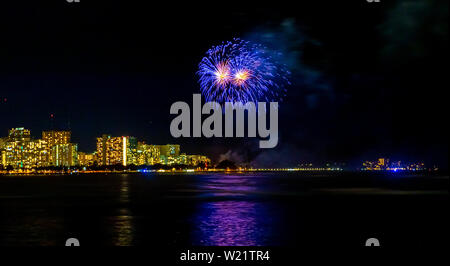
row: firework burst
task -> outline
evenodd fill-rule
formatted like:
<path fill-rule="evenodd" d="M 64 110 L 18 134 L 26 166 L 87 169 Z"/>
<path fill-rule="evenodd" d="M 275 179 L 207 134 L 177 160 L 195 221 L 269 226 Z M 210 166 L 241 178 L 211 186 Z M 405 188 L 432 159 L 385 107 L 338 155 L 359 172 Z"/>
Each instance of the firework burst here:
<path fill-rule="evenodd" d="M 200 88 L 203 95 L 207 101 L 214 101 L 222 104 L 226 102 L 240 102 L 244 104 L 247 102 L 274 101 L 281 101 L 286 91 L 285 86 L 289 84 L 288 77 L 290 73 L 285 67 L 274 60 L 265 47 L 242 40 L 238 39 L 231 41 L 225 42 L 208 50 L 205 57 L 200 61 L 198 73 Z"/>

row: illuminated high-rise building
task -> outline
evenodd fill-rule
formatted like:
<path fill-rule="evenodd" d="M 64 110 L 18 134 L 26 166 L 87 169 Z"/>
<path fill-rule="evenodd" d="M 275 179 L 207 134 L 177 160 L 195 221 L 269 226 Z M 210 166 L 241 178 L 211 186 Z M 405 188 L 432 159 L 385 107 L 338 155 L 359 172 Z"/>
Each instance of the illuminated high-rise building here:
<path fill-rule="evenodd" d="M 207 156 L 201 155 L 187 155 L 187 165 L 196 166 L 200 164 L 201 163 L 208 165 L 212 164 L 211 163 L 211 161 Z"/>
<path fill-rule="evenodd" d="M 41 139 L 36 139 L 38 140 L 33 140 L 34 144 L 34 163 L 35 167 L 43 167 L 48 166 L 50 165 L 51 153 L 47 142 Z"/>
<path fill-rule="evenodd" d="M 59 131 L 52 130 L 48 131 L 43 131 L 42 134 L 42 139 L 46 144 L 47 151 L 48 155 L 47 160 L 44 164 L 48 166 L 71 166 L 73 165 L 69 165 L 66 161 L 65 163 L 61 163 L 61 158 L 56 158 L 53 156 L 57 154 L 54 150 L 53 152 L 53 147 L 57 145 L 66 145 L 70 144 L 71 138 L 71 131 Z M 65 148 L 60 146 L 57 150 L 63 149 L 64 150 Z"/>
<path fill-rule="evenodd" d="M 31 134 L 30 130 L 23 128 L 12 128 L 9 132 L 8 137 L 9 141 L 30 141 L 31 139 Z"/>
<path fill-rule="evenodd" d="M 178 156 L 179 158 L 180 152 L 180 145 L 174 144 L 168 144 L 164 145 L 157 145 L 158 150 L 159 148 L 160 154 L 160 158 L 159 163 L 166 165 L 169 165 L 176 164 L 176 160 Z"/>
<path fill-rule="evenodd" d="M 5 162 L 5 166 L 11 166 L 15 168 L 19 168 L 24 169 L 32 168 L 34 166 L 33 161 L 34 154 L 33 151 L 33 143 L 29 141 L 9 141 L 6 145 L 4 157 Z"/>
<path fill-rule="evenodd" d="M 164 145 L 157 145 L 160 151 L 160 155 L 168 158 L 169 157 L 178 157 L 180 154 L 180 145 L 176 144 L 168 144 Z"/>
<path fill-rule="evenodd" d="M 11 140 L 6 142 L 4 157 L 5 155 L 5 166 L 11 166 L 15 168 L 23 168 L 24 166 L 24 161 L 25 160 L 21 159 L 28 156 L 24 154 L 24 142 L 14 141 Z"/>
<path fill-rule="evenodd" d="M 7 139 L 5 138 L 0 138 L 0 169 L 6 166 L 6 155 L 5 148 Z"/>
<path fill-rule="evenodd" d="M 121 152 L 123 148 L 122 143 L 122 139 L 119 137 L 112 137 L 109 135 L 102 135 L 102 137 L 97 139 L 97 158 L 99 165 L 103 166 L 110 165 L 121 164 L 122 158 Z"/>
<path fill-rule="evenodd" d="M 69 144 L 71 140 L 71 131 L 43 131 L 42 134 L 42 139 L 47 142 L 49 147 L 51 147 L 58 144 Z"/>
<path fill-rule="evenodd" d="M 175 165 L 173 164 L 180 165 L 186 165 L 187 163 L 187 155 L 184 153 L 183 153 L 178 156 L 170 156 L 168 157 L 162 156 L 162 160 L 163 160 L 165 164 L 170 165 Z"/>
<path fill-rule="evenodd" d="M 126 164 L 123 165 L 135 165 L 137 164 L 136 159 L 137 159 L 138 145 L 137 139 L 134 137 L 122 137 L 123 141 L 126 145 L 124 145 L 124 152 L 126 155 Z"/>
<path fill-rule="evenodd" d="M 7 138 L 0 138 L 0 150 L 3 150 L 5 147 L 7 140 Z"/>
<path fill-rule="evenodd" d="M 4 169 L 7 165 L 6 156 L 6 151 L 2 150 L 3 151 L 0 151 L 1 160 L 1 164 Z"/>
<path fill-rule="evenodd" d="M 72 143 L 67 143 L 69 144 L 57 144 L 52 146 L 51 149 L 51 154 L 52 164 L 53 166 L 62 167 L 69 167 L 77 165 L 78 158 L 77 153 L 77 145 Z"/>
<path fill-rule="evenodd" d="M 31 135 L 29 129 L 19 128 L 14 128 L 9 131 L 8 137 L 4 141 L 4 150 L 2 153 L 2 164 L 5 166 L 11 166 L 15 168 L 23 169 L 27 169 L 31 168 L 35 166 L 35 153 L 36 149 L 35 146 L 35 142 L 31 141 Z"/>
<path fill-rule="evenodd" d="M 97 139 L 97 160 L 101 166 L 110 165 L 117 165 L 119 164 L 125 166 L 132 164 L 135 164 L 135 154 L 137 154 L 137 140 L 133 137 L 113 137 L 109 135 L 101 135 L 103 136 Z"/>
<path fill-rule="evenodd" d="M 97 155 L 94 153 L 90 153 L 78 152 L 78 165 L 83 166 L 90 166 L 94 165 L 95 161 L 95 157 Z"/>
<path fill-rule="evenodd" d="M 4 139 L 2 146 L 1 161 L 4 166 L 11 166 L 17 169 L 27 169 L 48 166 L 74 166 L 76 163 L 76 152 L 77 148 L 76 144 L 70 143 L 70 131 L 44 131 L 42 135 L 44 139 L 39 139 L 35 140 L 31 138 L 30 130 L 23 128 L 14 128 L 9 131 L 8 137 Z"/>
<path fill-rule="evenodd" d="M 153 145 L 147 144 L 144 142 L 138 142 L 138 146 L 137 151 L 135 158 L 135 164 L 138 165 L 155 165 L 153 164 L 159 163 L 160 157 L 160 153 L 159 149 L 157 145 Z"/>
<path fill-rule="evenodd" d="M 107 138 L 111 136 L 109 136 L 104 134 L 102 137 L 98 137 L 96 140 L 96 160 L 98 163 L 98 165 L 106 165 L 106 146 Z"/>

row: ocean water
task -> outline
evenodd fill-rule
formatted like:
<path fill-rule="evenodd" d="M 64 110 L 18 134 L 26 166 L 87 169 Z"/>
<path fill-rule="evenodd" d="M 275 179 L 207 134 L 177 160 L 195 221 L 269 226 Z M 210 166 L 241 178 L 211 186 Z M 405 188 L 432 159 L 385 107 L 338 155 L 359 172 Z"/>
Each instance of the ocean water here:
<path fill-rule="evenodd" d="M 101 174 L 14 176 L 0 176 L 0 246 L 63 246 L 67 238 L 76 237 L 82 246 L 149 246 L 172 247 L 207 246 L 314 246 L 362 246 L 367 238 L 376 237 L 385 246 L 428 246 L 448 237 L 448 176 L 374 173 L 277 172 L 273 173 L 220 173 L 188 174 L 154 173 L 124 174 Z"/>

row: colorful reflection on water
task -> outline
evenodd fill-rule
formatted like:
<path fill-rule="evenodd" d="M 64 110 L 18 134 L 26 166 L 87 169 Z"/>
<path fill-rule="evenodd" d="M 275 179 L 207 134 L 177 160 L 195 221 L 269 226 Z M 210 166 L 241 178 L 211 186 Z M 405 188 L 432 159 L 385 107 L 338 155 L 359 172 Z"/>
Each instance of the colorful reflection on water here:
<path fill-rule="evenodd" d="M 215 175 L 211 177 L 203 179 L 198 186 L 204 193 L 200 197 L 210 198 L 211 201 L 199 203 L 197 211 L 192 222 L 193 230 L 192 245 L 217 246 L 258 246 L 274 244 L 273 233 L 273 228 L 276 227 L 274 217 L 270 215 L 270 206 L 266 203 L 252 200 L 252 194 L 260 189 L 261 183 L 254 178 L 250 178 L 243 176 L 226 175 L 222 176 Z M 217 200 L 219 198 L 224 200 Z"/>
<path fill-rule="evenodd" d="M 194 228 L 193 245 L 218 246 L 259 246 L 268 244 L 268 240 L 272 235 L 272 219 L 267 216 L 267 211 L 263 203 L 259 203 L 246 201 L 219 201 L 200 204 L 200 208 L 194 220 Z"/>
<path fill-rule="evenodd" d="M 283 176 L 278 173 L 212 174 L 185 175 L 152 174 L 129 174 L 58 176 L 30 176 L 0 177 L 0 246 L 37 246 L 42 245 L 63 246 L 67 238 L 74 237 L 80 240 L 82 246 L 172 246 L 188 247 L 192 245 L 201 246 L 277 246 L 322 243 L 322 239 L 348 239 L 347 244 L 353 244 L 367 234 L 367 228 L 374 228 L 382 233 L 387 231 L 397 235 L 406 236 L 417 227 L 414 221 L 421 217 L 427 217 L 419 221 L 435 235 L 441 234 L 448 223 L 444 198 L 448 196 L 448 176 L 406 176 L 400 180 L 386 182 L 387 178 L 383 172 L 369 175 L 359 173 L 327 176 L 322 173 L 313 176 L 290 173 Z M 362 198 L 368 207 L 362 209 L 352 203 Z M 387 215 L 394 218 L 387 222 L 381 218 Z M 382 209 L 381 213 L 373 212 Z"/>

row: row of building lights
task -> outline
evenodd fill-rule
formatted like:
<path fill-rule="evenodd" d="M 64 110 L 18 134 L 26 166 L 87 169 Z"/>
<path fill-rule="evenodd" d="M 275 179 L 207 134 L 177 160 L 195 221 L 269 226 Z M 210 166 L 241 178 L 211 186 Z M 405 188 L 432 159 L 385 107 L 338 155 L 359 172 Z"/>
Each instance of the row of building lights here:
<path fill-rule="evenodd" d="M 151 145 L 144 142 L 139 142 L 133 137 L 114 137 L 107 135 L 97 138 L 97 147 L 96 152 L 92 153 L 79 152 L 77 144 L 71 142 L 71 131 L 43 131 L 41 139 L 32 139 L 30 130 L 23 128 L 14 128 L 8 131 L 8 136 L 4 138 L 0 138 L 0 163 L 3 168 L 11 167 L 14 169 L 29 169 L 52 166 L 56 167 L 91 166 L 95 165 L 99 166 L 120 165 L 124 166 L 133 165 L 152 165 L 156 164 L 171 165 L 179 164 L 192 165 L 196 165 L 200 163 L 210 164 L 210 159 L 202 155 L 187 155 L 184 153 L 180 153 L 180 145 L 173 144 L 161 145 Z"/>

